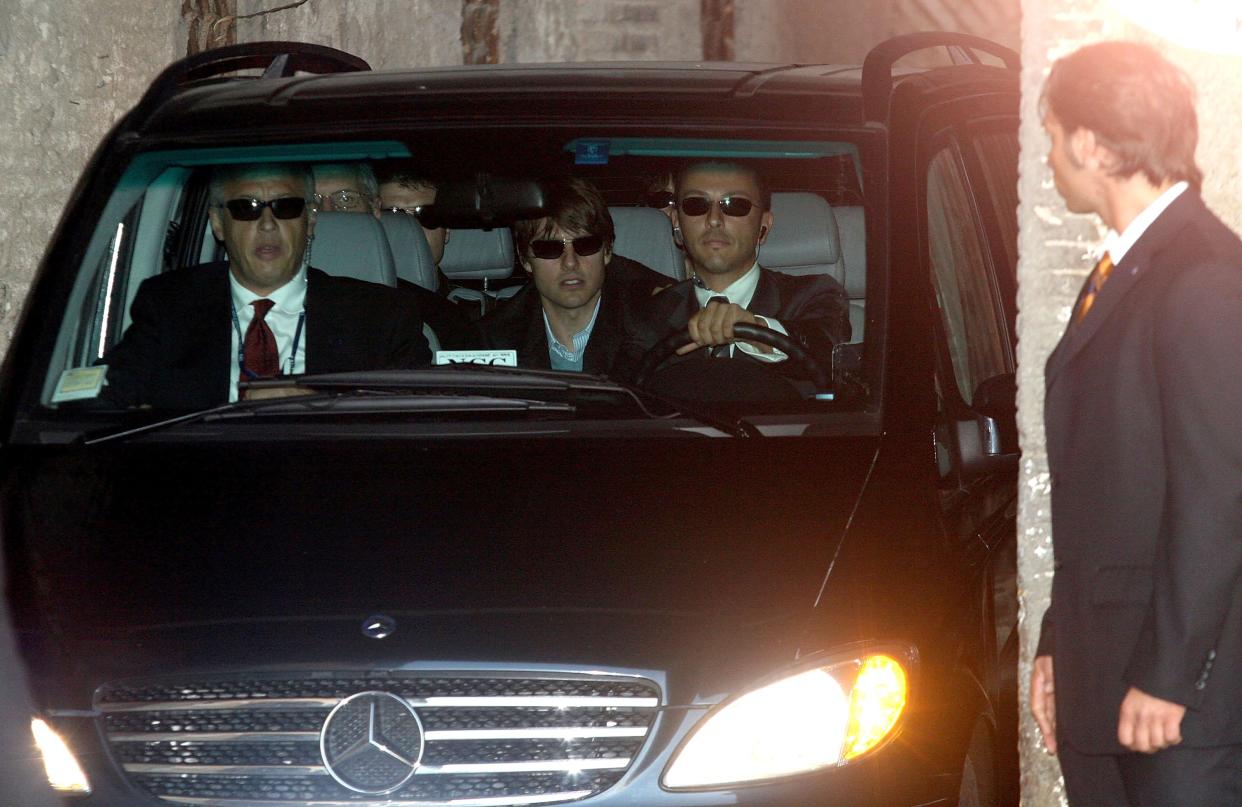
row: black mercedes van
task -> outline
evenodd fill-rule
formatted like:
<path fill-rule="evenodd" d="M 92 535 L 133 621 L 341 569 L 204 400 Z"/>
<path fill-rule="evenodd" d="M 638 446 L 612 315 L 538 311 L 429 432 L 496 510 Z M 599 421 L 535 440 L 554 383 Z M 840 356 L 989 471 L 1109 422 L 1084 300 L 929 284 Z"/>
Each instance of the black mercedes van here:
<path fill-rule="evenodd" d="M 9 601 L 52 785 L 73 805 L 629 805 L 1000 805 L 1016 795 L 1016 678 L 1014 334 L 1018 85 L 1016 54 L 972 36 L 927 33 L 886 41 L 860 65 L 618 64 L 467 67 L 376 73 L 350 54 L 292 42 L 237 45 L 172 64 L 99 147 L 54 232 L 4 367 L 0 395 L 0 512 Z M 662 389 L 658 372 L 636 383 L 600 376 L 465 363 L 282 379 L 310 395 L 238 402 L 201 410 L 110 407 L 101 360 L 130 327 L 130 306 L 143 280 L 222 257 L 209 225 L 207 179 L 213 166 L 277 161 L 313 164 L 412 158 L 437 166 L 451 238 L 441 264 L 454 302 L 472 315 L 504 304 L 521 282 L 510 225 L 538 213 L 541 181 L 569 172 L 602 191 L 617 225 L 616 252 L 682 281 L 685 269 L 664 213 L 644 206 L 645 178 L 690 160 L 714 158 L 757 167 L 771 187 L 774 225 L 758 261 L 775 272 L 830 274 L 847 293 L 853 334 L 809 382 L 734 401 L 718 377 L 699 396 Z M 363 256 L 371 283 L 419 282 L 420 228 L 363 233 L 340 227 L 317 235 L 311 262 L 332 273 L 338 255 Z"/>

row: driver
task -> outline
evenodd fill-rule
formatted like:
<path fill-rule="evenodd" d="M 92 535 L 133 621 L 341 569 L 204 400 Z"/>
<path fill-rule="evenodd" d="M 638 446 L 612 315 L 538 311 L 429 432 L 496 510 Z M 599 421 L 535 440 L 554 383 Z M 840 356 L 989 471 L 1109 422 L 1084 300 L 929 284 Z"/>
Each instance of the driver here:
<path fill-rule="evenodd" d="M 619 364 L 632 372 L 650 348 L 673 332 L 686 329 L 692 341 L 677 351 L 677 355 L 744 357 L 766 363 L 785 362 L 786 353 L 766 345 L 734 339 L 733 328 L 738 322 L 759 325 L 793 338 L 829 367 L 832 346 L 849 340 L 848 301 L 843 287 L 828 275 L 793 276 L 765 269 L 758 264 L 758 250 L 773 226 L 770 197 L 754 167 L 728 162 L 701 162 L 686 167 L 677 178 L 674 223 L 681 233 L 692 276 L 646 302 L 629 324 Z"/>

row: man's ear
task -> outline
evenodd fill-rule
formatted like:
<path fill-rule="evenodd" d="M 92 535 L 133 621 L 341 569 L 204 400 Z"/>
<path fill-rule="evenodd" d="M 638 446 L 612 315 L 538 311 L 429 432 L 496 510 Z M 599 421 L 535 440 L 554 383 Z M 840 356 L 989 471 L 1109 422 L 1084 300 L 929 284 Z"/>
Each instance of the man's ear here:
<path fill-rule="evenodd" d="M 307 211 L 307 237 L 313 237 L 315 226 L 317 219 L 317 210 L 314 206 L 308 205 L 306 209 Z"/>
<path fill-rule="evenodd" d="M 765 241 L 772 228 L 774 220 L 771 211 L 765 211 L 761 218 L 761 225 L 760 234 L 758 240 L 758 244 L 762 245 Z"/>
<path fill-rule="evenodd" d="M 526 256 L 519 256 L 519 261 L 522 266 L 527 274 L 533 274 L 533 270 L 529 260 Z"/>
<path fill-rule="evenodd" d="M 1084 127 L 1080 127 L 1069 134 L 1067 139 L 1069 154 L 1075 167 L 1080 168 L 1098 168 L 1103 160 L 1102 147 L 1098 142 L 1093 131 Z"/>
<path fill-rule="evenodd" d="M 219 208 L 212 206 L 209 210 L 209 217 L 212 231 L 214 236 L 217 241 L 223 242 L 224 238 L 223 223 L 221 217 L 221 212 Z"/>
<path fill-rule="evenodd" d="M 448 245 L 451 235 L 451 229 L 444 228 L 444 244 Z"/>

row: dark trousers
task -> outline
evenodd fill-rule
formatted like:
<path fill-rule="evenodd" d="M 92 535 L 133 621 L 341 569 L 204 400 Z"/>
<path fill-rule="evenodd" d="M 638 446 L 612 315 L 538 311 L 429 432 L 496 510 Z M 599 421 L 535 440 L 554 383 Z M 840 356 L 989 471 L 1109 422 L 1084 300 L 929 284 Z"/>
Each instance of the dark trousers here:
<path fill-rule="evenodd" d="M 1201 748 L 1172 747 L 1154 754 L 1084 754 L 1067 745 L 1061 745 L 1058 754 L 1065 782 L 1067 799 L 1071 807 L 1223 807 L 1242 804 L 1242 745 Z"/>

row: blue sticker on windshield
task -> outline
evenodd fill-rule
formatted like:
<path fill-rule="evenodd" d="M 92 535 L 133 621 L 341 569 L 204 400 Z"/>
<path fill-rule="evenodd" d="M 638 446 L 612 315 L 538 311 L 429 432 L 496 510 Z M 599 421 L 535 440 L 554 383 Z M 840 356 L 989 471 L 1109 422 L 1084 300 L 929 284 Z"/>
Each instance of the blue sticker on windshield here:
<path fill-rule="evenodd" d="M 606 165 L 609 161 L 609 155 L 610 141 L 606 139 L 581 139 L 576 141 L 575 164 L 580 165 Z"/>

